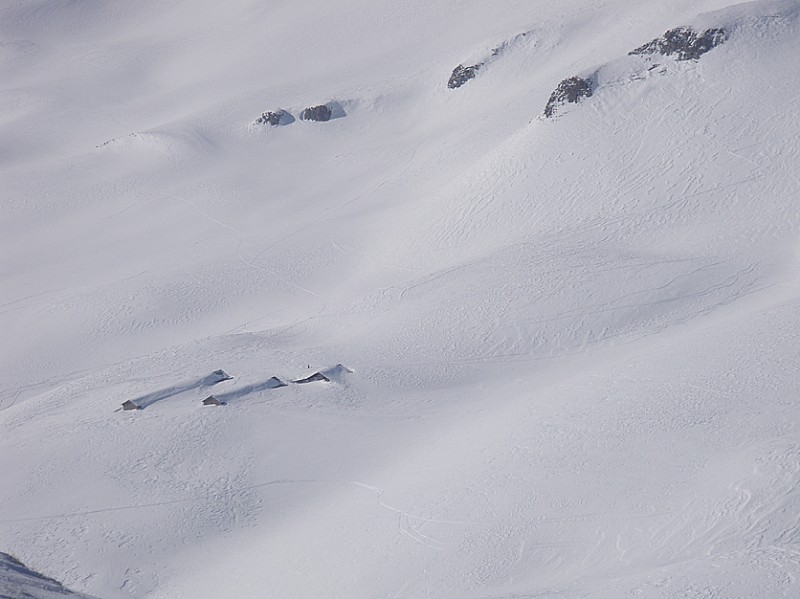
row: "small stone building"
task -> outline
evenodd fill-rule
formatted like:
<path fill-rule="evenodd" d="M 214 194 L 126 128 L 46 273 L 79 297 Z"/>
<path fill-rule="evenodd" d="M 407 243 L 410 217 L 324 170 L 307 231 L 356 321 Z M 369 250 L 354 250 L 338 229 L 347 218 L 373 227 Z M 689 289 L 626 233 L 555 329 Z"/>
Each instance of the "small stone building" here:
<path fill-rule="evenodd" d="M 315 372 L 315 373 L 305 378 L 292 381 L 293 383 L 298 384 L 305 384 L 319 381 L 320 382 L 325 382 L 330 383 L 331 381 L 328 377 L 323 374 L 319 372 Z"/>

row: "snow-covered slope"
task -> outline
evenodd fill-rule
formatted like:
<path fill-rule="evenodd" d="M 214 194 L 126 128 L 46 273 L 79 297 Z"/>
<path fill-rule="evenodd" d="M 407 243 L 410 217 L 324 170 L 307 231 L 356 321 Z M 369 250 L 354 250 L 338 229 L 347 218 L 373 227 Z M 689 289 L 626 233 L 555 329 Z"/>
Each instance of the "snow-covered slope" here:
<path fill-rule="evenodd" d="M 393 2 L 110 2 L 29 0 L 0 6 L 0 234 L 3 238 L 0 367 L 0 548 L 77 590 L 108 599 L 236 597 L 705 597 L 796 597 L 800 554 L 798 407 L 800 124 L 800 1 L 610 1 Z M 695 60 L 629 52 L 677 26 L 724 29 L 726 40 Z M 592 82 L 592 94 L 546 118 L 542 112 L 559 82 L 574 75 Z M 449 90 L 447 80 L 456 65 L 482 65 L 463 86 Z M 302 109 L 325 103 L 333 110 L 328 122 L 301 120 Z M 263 112 L 290 112 L 279 127 L 255 123 Z M 330 380 L 281 386 L 317 373 Z M 212 394 L 227 406 L 201 405 Z"/>

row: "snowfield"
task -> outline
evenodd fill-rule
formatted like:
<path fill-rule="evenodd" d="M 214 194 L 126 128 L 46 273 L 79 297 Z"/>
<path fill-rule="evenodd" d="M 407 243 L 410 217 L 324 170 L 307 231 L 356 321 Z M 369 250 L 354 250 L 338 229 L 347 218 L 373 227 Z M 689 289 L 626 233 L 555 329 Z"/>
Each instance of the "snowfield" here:
<path fill-rule="evenodd" d="M 301 598 L 442 599 L 800 598 L 800 261 L 800 0 L 651 0 L 349 1 L 343 2 L 11 0 L 0 4 L 0 327 L 0 550 L 78 593 L 109 599 Z M 676 27 L 725 30 L 727 39 L 695 60 L 630 52 Z M 544 108 L 558 83 L 575 75 L 591 82 L 592 93 L 544 118 Z M 0 574 L 4 597 L 39 597 L 16 575 Z M 455 67 L 482 65 L 456 90 L 446 85 Z M 331 107 L 330 121 L 302 120 L 304 108 Z M 274 126 L 256 119 L 278 109 L 292 116 Z M 319 371 L 327 379 L 295 384 Z M 212 393 L 224 406 L 201 404 Z"/>

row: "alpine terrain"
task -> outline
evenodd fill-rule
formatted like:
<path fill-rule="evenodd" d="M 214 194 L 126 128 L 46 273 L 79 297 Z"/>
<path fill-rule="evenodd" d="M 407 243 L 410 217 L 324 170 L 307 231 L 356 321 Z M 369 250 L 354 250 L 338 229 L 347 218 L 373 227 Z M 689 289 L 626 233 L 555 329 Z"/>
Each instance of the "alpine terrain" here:
<path fill-rule="evenodd" d="M 103 599 L 623 599 L 800 598 L 800 40 L 800 0 L 426 0 L 229 0 L 0 0 L 0 598 L 96 597 Z"/>

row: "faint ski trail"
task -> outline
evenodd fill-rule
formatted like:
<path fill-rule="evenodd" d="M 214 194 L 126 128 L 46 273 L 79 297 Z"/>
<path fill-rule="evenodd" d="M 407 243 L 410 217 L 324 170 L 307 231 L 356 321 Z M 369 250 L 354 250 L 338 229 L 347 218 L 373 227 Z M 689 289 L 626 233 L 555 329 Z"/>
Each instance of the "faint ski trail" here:
<path fill-rule="evenodd" d="M 433 549 L 442 549 L 450 545 L 436 540 L 421 532 L 411 521 L 422 523 L 434 523 L 460 525 L 471 525 L 477 522 L 431 518 L 418 516 L 386 503 L 381 498 L 384 492 L 372 485 L 352 480 L 322 479 L 276 479 L 274 480 L 225 490 L 223 495 L 229 497 L 246 493 L 253 490 L 278 485 L 303 485 L 326 484 L 340 485 L 344 484 L 367 490 L 374 494 L 378 505 L 382 508 L 397 515 L 399 533 Z M 79 518 L 101 514 L 182 504 L 205 503 L 213 504 L 219 500 L 221 494 L 198 495 L 183 498 L 154 502 L 108 507 L 57 514 L 8 519 L 0 519 L 0 524 L 10 524 Z"/>

